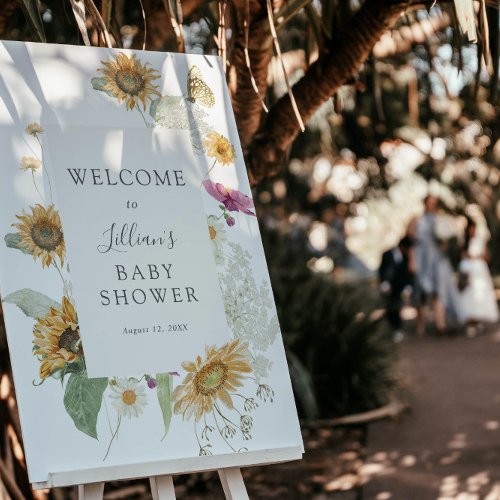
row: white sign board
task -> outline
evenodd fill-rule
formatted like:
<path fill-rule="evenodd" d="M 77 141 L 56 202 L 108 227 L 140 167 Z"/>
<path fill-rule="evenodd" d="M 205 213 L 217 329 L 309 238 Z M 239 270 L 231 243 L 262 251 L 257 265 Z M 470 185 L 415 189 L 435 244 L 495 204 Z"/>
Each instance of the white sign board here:
<path fill-rule="evenodd" d="M 30 478 L 40 487 L 257 464 L 301 457 L 302 441 L 282 341 L 245 166 L 220 61 L 216 57 L 9 42 L 0 45 L 0 149 L 2 153 L 2 182 L 0 186 L 0 285 Z"/>

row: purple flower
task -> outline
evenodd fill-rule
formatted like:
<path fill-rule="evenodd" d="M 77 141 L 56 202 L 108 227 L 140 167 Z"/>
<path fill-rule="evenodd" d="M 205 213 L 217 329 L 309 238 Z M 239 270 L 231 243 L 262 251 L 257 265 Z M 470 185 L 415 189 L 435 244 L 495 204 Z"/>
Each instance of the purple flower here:
<path fill-rule="evenodd" d="M 156 379 L 151 377 L 147 380 L 147 384 L 150 389 L 152 389 L 156 388 L 157 384 L 157 383 Z"/>
<path fill-rule="evenodd" d="M 230 216 L 229 215 L 226 219 L 226 221 L 227 225 L 231 227 L 235 225 L 236 222 L 234 218 Z"/>
<path fill-rule="evenodd" d="M 171 371 L 173 372 L 168 372 L 169 375 L 176 376 L 180 376 L 180 374 L 176 371 Z"/>
<path fill-rule="evenodd" d="M 252 199 L 239 191 L 231 188 L 226 188 L 220 183 L 215 183 L 209 180 L 204 180 L 203 185 L 207 192 L 218 201 L 222 203 L 227 210 L 231 212 L 240 212 L 254 216 L 257 215 L 249 209 L 255 207 Z"/>

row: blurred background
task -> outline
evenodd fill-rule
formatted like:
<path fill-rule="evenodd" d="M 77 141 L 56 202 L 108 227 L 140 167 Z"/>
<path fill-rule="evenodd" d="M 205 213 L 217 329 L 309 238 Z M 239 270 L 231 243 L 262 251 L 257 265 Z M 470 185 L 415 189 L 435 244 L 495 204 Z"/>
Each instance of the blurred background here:
<path fill-rule="evenodd" d="M 500 297 L 500 263 L 499 14 L 497 1 L 293 0 L 283 1 L 107 0 L 2 0 L 0 7 L 0 39 L 84 44 L 73 10 L 83 6 L 78 18 L 92 45 L 104 45 L 104 33 L 116 47 L 222 55 L 250 176 L 305 441 L 306 453 L 302 462 L 248 469 L 244 474 L 251 498 L 403 500 L 500 500 L 500 335 L 497 301 Z M 31 492 L 28 484 L 3 324 L 0 330 L 0 498 L 76 498 L 76 489 Z M 175 478 L 179 498 L 224 498 L 216 475 L 207 473 Z M 150 498 L 147 481 L 108 483 L 104 498 Z M 306 121 L 305 131 L 300 133 L 300 120 Z"/>

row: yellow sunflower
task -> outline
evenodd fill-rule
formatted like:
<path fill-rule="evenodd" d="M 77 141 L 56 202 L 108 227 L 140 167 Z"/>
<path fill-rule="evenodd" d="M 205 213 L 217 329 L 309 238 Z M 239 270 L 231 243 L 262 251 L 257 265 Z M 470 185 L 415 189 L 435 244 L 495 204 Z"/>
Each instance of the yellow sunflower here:
<path fill-rule="evenodd" d="M 242 381 L 252 370 L 248 357 L 246 344 L 238 339 L 224 345 L 218 349 L 213 346 L 207 348 L 204 362 L 199 355 L 196 362 L 183 362 L 182 366 L 188 373 L 181 384 L 176 388 L 173 394 L 174 406 L 174 412 L 178 414 L 182 413 L 184 419 L 189 419 L 194 415 L 197 422 L 203 415 L 212 411 L 215 404 L 220 401 L 229 409 L 234 408 L 230 392 L 235 392 L 237 388 L 242 386 Z"/>
<path fill-rule="evenodd" d="M 38 319 L 33 329 L 34 338 L 33 343 L 35 347 L 33 354 L 37 356 L 41 356 L 41 362 L 39 372 L 42 380 L 47 378 L 57 369 L 62 368 L 67 364 L 78 361 L 83 355 L 76 312 L 71 302 L 63 296 L 61 309 L 51 308 L 44 318 Z"/>
<path fill-rule="evenodd" d="M 233 146 L 227 138 L 215 132 L 209 132 L 207 135 L 203 143 L 204 147 L 207 148 L 207 155 L 214 158 L 223 165 L 231 164 L 234 160 L 235 156 L 235 150 Z"/>
<path fill-rule="evenodd" d="M 101 89 L 116 98 L 120 103 L 125 100 L 127 109 L 131 110 L 138 105 L 138 101 L 142 102 L 144 110 L 146 110 L 146 102 L 152 99 L 153 95 L 160 95 L 157 89 L 158 85 L 153 85 L 152 81 L 161 77 L 156 70 L 152 68 L 148 68 L 148 63 L 142 64 L 133 53 L 130 57 L 123 53 L 116 54 L 115 61 L 101 61 L 105 68 L 98 69 L 103 75 L 104 84 Z"/>
<path fill-rule="evenodd" d="M 21 238 L 20 244 L 30 253 L 33 255 L 34 260 L 41 257 L 42 263 L 42 267 L 49 267 L 57 254 L 61 262 L 64 266 L 65 245 L 59 213 L 55 210 L 53 205 L 46 207 L 39 204 L 31 208 L 32 214 L 27 214 L 23 211 L 22 215 L 15 216 L 21 222 L 12 225 L 18 229 L 18 233 Z"/>

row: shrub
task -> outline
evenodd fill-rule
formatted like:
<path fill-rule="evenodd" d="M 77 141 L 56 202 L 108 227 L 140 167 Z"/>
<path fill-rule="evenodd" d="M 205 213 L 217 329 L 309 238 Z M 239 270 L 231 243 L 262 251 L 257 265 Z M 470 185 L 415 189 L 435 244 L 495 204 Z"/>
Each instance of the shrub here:
<path fill-rule="evenodd" d="M 369 410 L 387 403 L 395 382 L 393 371 L 395 356 L 391 334 L 384 321 L 375 311 L 381 307 L 377 290 L 369 283 L 343 284 L 335 283 L 331 277 L 313 273 L 307 267 L 307 249 L 288 237 L 279 236 L 276 232 L 264 231 L 263 236 L 278 313 L 287 348 L 293 386 L 302 416 L 313 418 L 319 413 L 322 417 L 341 415 Z"/>

